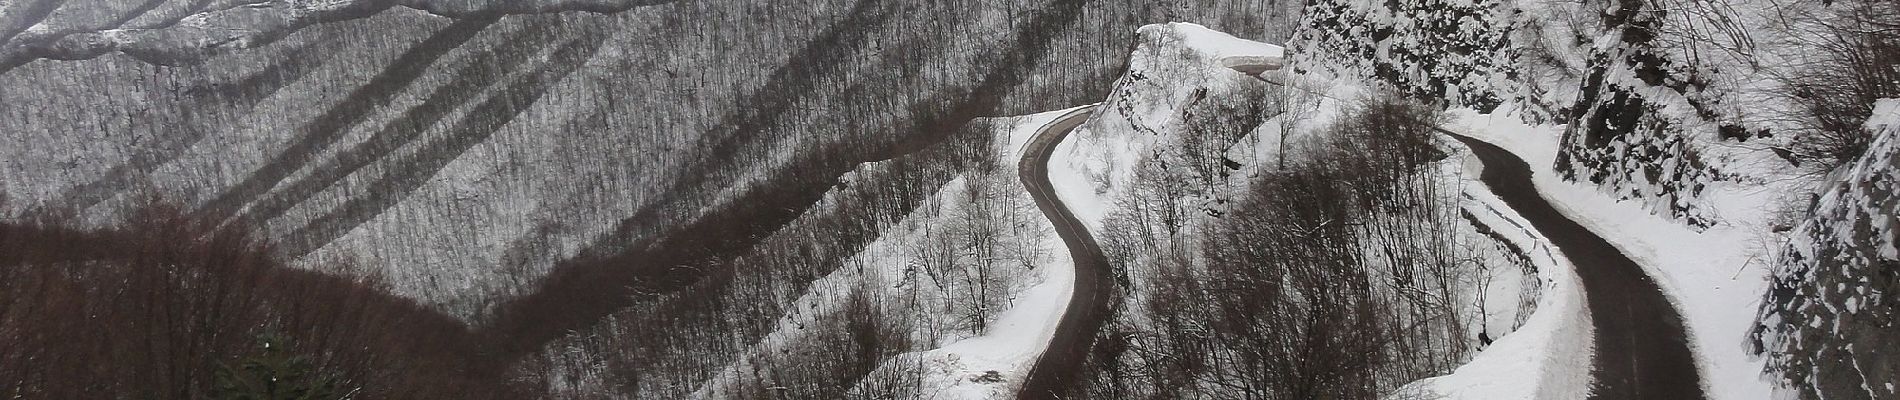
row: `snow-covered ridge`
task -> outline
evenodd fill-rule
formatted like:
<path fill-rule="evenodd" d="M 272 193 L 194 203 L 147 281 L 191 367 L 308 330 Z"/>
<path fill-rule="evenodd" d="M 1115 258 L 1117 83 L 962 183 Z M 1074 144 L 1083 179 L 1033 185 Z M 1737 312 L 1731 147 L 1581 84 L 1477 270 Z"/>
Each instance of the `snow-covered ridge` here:
<path fill-rule="evenodd" d="M 1232 68 L 1245 68 L 1249 66 L 1258 66 L 1264 69 L 1278 69 L 1286 64 L 1285 49 L 1280 46 L 1238 38 L 1226 33 L 1213 30 L 1199 24 L 1180 22 L 1146 25 L 1136 31 L 1141 35 L 1170 35 L 1179 38 L 1185 47 L 1218 60 L 1221 66 Z"/>
<path fill-rule="evenodd" d="M 1162 141 L 1174 141 L 1184 113 L 1206 101 L 1231 101 L 1258 89 L 1258 82 L 1227 65 L 1233 58 L 1283 63 L 1284 49 L 1279 46 L 1242 39 L 1195 24 L 1175 23 L 1145 25 L 1138 30 L 1138 45 L 1131 56 L 1129 67 L 1101 107 L 1100 115 L 1078 128 L 1071 138 L 1058 146 L 1050 165 L 1051 178 L 1062 198 L 1091 230 L 1101 234 L 1103 220 L 1111 211 L 1108 202 L 1135 190 L 1136 167 L 1148 158 L 1163 156 Z"/>

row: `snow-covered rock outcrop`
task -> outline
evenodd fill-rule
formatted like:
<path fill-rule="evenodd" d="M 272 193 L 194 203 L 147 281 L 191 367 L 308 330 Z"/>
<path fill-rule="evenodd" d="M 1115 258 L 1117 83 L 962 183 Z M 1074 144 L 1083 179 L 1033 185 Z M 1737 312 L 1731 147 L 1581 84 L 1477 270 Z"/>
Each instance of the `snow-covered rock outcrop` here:
<path fill-rule="evenodd" d="M 1664 28 L 1662 5 L 1640 0 L 1620 2 L 1601 16 L 1603 28 L 1588 56 L 1591 60 L 1554 166 L 1567 179 L 1594 183 L 1620 200 L 1629 199 L 1647 202 L 1657 214 L 1678 218 L 1693 226 L 1707 227 L 1716 221 L 1701 203 L 1702 191 L 1716 175 L 1702 159 L 1694 139 L 1707 120 L 1717 116 L 1698 95 L 1712 84 L 1697 64 L 1676 53 L 1672 45 L 1653 33 Z"/>
<path fill-rule="evenodd" d="M 1839 182 L 1820 196 L 1810 219 L 1800 227 L 1782 251 L 1755 333 L 1756 351 L 1768 356 L 1770 371 L 1778 374 L 1784 387 L 1796 390 L 1800 398 L 1893 398 L 1900 395 L 1900 343 L 1900 326 L 1895 326 L 1900 312 L 1900 99 L 1881 100 L 1866 128 L 1878 136 L 1870 150 L 1858 161 L 1845 168 Z"/>
<path fill-rule="evenodd" d="M 1352 0 L 1314 2 L 1304 11 L 1302 26 L 1293 40 L 1304 69 L 1332 71 L 1340 75 L 1381 80 L 1408 94 L 1486 110 L 1497 107 L 1509 95 L 1500 92 L 1512 90 L 1510 81 L 1518 72 L 1514 48 L 1509 45 L 1512 20 L 1510 0 L 1408 0 L 1393 2 Z"/>
<path fill-rule="evenodd" d="M 1568 123 L 1555 168 L 1568 180 L 1591 183 L 1616 199 L 1642 202 L 1654 212 L 1702 229 L 1722 221 L 1703 191 L 1716 181 L 1742 179 L 1725 168 L 1733 150 L 1710 144 L 1727 139 L 1753 139 L 1767 135 L 1761 112 L 1741 106 L 1763 101 L 1761 79 L 1746 78 L 1775 67 L 1750 56 L 1754 38 L 1739 28 L 1754 21 L 1732 9 L 1683 11 L 1654 0 L 1559 2 L 1543 0 L 1498 0 L 1476 1 L 1418 0 L 1397 1 L 1323 0 L 1308 7 L 1296 39 L 1297 69 L 1329 71 L 1342 77 L 1366 79 L 1430 101 L 1488 112 L 1498 107 L 1533 123 Z M 1745 0 L 1733 5 L 1738 9 L 1752 6 Z M 1749 151 L 1766 146 L 1750 142 Z M 1707 38 L 1684 32 L 1707 32 Z"/>

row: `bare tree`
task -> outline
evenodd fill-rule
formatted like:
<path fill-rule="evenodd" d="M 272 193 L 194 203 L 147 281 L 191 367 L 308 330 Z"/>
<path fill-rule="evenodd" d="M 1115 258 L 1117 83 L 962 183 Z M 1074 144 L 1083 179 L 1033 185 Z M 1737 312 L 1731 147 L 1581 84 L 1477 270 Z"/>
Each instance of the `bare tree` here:
<path fill-rule="evenodd" d="M 1790 119 L 1797 128 L 1785 153 L 1816 171 L 1824 172 L 1853 160 L 1866 151 L 1874 135 L 1864 130 L 1861 125 L 1871 114 L 1876 99 L 1900 97 L 1900 71 L 1892 67 L 1900 64 L 1900 21 L 1900 6 L 1890 2 L 1852 0 L 1829 6 L 1808 1 L 1796 2 L 1786 8 L 1787 16 L 1780 25 L 1789 39 L 1795 41 L 1796 55 L 1786 59 L 1791 64 L 1770 70 L 1786 90 L 1778 92 L 1800 108 Z"/>
<path fill-rule="evenodd" d="M 1287 145 L 1297 162 L 1258 177 L 1225 215 L 1183 226 L 1196 232 L 1196 238 L 1169 237 L 1165 224 L 1153 228 L 1164 240 L 1109 237 L 1110 252 L 1130 252 L 1112 258 L 1137 263 L 1142 275 L 1138 322 L 1126 322 L 1099 339 L 1091 390 L 1098 396 L 1120 398 L 1299 399 L 1312 398 L 1374 398 L 1418 378 L 1448 371 L 1464 347 L 1463 326 L 1455 313 L 1472 273 L 1456 257 L 1458 238 L 1448 227 L 1457 217 L 1457 196 L 1439 190 L 1449 184 L 1432 165 L 1443 158 L 1430 124 L 1437 119 L 1435 111 L 1391 98 L 1374 98 L 1350 110 L 1330 128 Z M 1111 224 L 1140 224 L 1167 219 L 1146 216 L 1153 211 L 1129 210 L 1110 220 Z M 1137 192 L 1134 204 L 1166 205 L 1167 190 Z M 1165 176 L 1165 169 L 1139 170 Z"/>

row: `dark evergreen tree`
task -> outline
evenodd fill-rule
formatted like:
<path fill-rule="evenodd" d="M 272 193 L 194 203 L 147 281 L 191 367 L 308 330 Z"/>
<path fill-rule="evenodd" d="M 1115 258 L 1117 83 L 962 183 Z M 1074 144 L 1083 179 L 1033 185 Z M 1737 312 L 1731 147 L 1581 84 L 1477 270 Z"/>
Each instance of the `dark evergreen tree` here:
<path fill-rule="evenodd" d="M 339 391 L 340 381 L 333 375 L 323 373 L 306 358 L 294 353 L 294 349 L 282 337 L 275 334 L 259 334 L 257 340 L 260 352 L 245 358 L 236 365 L 222 364 L 216 374 L 213 398 L 219 400 L 300 400 L 341 399 L 346 397 Z"/>

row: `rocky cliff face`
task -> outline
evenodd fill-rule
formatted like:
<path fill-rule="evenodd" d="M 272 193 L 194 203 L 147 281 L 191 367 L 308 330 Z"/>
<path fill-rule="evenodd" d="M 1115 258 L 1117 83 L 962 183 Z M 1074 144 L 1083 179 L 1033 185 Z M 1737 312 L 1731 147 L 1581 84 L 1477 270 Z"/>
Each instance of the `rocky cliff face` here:
<path fill-rule="evenodd" d="M 1633 200 L 1647 202 L 1655 213 L 1676 218 L 1691 226 L 1706 227 L 1715 222 L 1713 215 L 1700 204 L 1702 191 L 1717 174 L 1701 159 L 1694 141 L 1681 133 L 1682 125 L 1674 121 L 1637 89 L 1603 82 L 1602 77 L 1621 67 L 1606 65 L 1592 73 L 1594 85 L 1584 87 L 1586 95 L 1571 127 L 1565 131 L 1555 168 L 1568 179 L 1593 183 L 1620 200 Z"/>
<path fill-rule="evenodd" d="M 1811 218 L 1800 226 L 1780 254 L 1771 289 L 1754 333 L 1755 350 L 1765 355 L 1785 387 L 1793 389 L 1803 398 L 1884 399 L 1900 395 L 1900 357 L 1893 357 L 1900 349 L 1900 337 L 1894 334 L 1900 325 L 1900 235 L 1900 99 L 1882 101 L 1874 120 L 1867 127 L 1880 135 L 1868 153 L 1842 171 L 1839 181 L 1818 198 Z"/>
<path fill-rule="evenodd" d="M 1301 27 L 1291 42 L 1305 69 L 1327 70 L 1347 76 L 1369 78 L 1386 82 L 1408 95 L 1489 111 L 1506 101 L 1518 88 L 1511 82 L 1519 73 L 1510 35 L 1516 11 L 1508 0 L 1461 1 L 1427 0 L 1394 1 L 1318 1 L 1305 8 Z"/>
<path fill-rule="evenodd" d="M 1700 203 L 1702 191 L 1716 174 L 1701 158 L 1694 138 L 1702 135 L 1694 130 L 1717 115 L 1691 96 L 1709 88 L 1710 83 L 1700 76 L 1702 66 L 1684 62 L 1671 52 L 1669 43 L 1657 37 L 1668 16 L 1660 4 L 1645 0 L 1626 0 L 1602 5 L 1611 9 L 1602 15 L 1602 31 L 1589 55 L 1589 68 L 1560 148 L 1555 169 L 1568 179 L 1593 182 L 1617 198 L 1649 202 L 1656 213 L 1680 219 L 1691 226 L 1706 227 L 1715 219 Z"/>
<path fill-rule="evenodd" d="M 1447 372 L 1479 345 L 1477 337 L 1512 331 L 1538 295 L 1534 271 L 1513 259 L 1509 244 L 1484 234 L 1495 227 L 1461 217 L 1456 161 L 1432 143 L 1436 133 L 1418 122 L 1435 118 L 1431 108 L 1412 108 L 1397 98 L 1358 91 L 1359 83 L 1271 71 L 1256 79 L 1221 65 L 1239 55 L 1280 52 L 1183 23 L 1144 27 L 1128 69 L 1095 116 L 1055 152 L 1072 158 L 1052 162 L 1052 176 L 1075 186 L 1100 204 L 1077 214 L 1092 227 L 1116 276 L 1117 312 L 1096 338 L 1086 374 L 1086 398 L 1372 398 L 1415 379 Z M 1377 318 L 1347 317 L 1344 310 L 1377 314 Z M 1489 310 L 1459 299 L 1484 297 Z"/>

